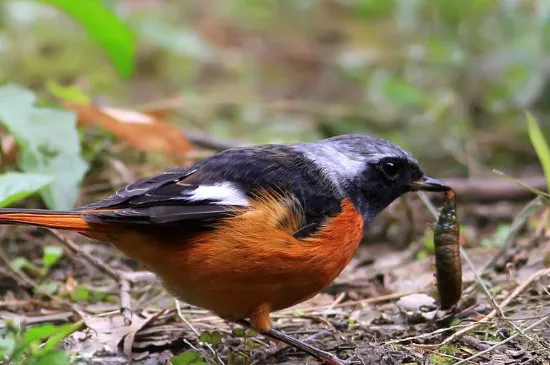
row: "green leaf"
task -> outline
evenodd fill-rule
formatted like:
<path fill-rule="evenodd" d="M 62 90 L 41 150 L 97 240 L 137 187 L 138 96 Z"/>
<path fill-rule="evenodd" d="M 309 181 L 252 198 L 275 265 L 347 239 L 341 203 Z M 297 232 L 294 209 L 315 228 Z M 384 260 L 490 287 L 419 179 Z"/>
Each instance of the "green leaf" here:
<path fill-rule="evenodd" d="M 75 290 L 71 292 L 70 296 L 72 301 L 88 301 L 92 294 L 90 290 L 86 287 L 80 285 L 75 288 Z"/>
<path fill-rule="evenodd" d="M 43 256 L 42 261 L 43 265 L 47 268 L 49 268 L 56 264 L 63 255 L 63 250 L 61 247 L 57 246 L 48 245 L 43 248 Z"/>
<path fill-rule="evenodd" d="M 247 340 L 245 344 L 249 349 L 256 350 L 262 347 L 262 345 L 256 342 L 251 340 Z"/>
<path fill-rule="evenodd" d="M 38 2 L 56 7 L 65 13 L 83 27 L 91 37 L 95 39 L 108 54 L 115 68 L 119 75 L 125 78 L 129 78 L 133 71 L 133 66 L 136 49 L 136 42 L 134 33 L 126 24 L 107 8 L 101 0 L 37 0 Z"/>
<path fill-rule="evenodd" d="M 23 199 L 33 194 L 46 186 L 52 182 L 52 178 L 43 175 L 28 173 L 21 173 L 12 172 L 0 175 L 0 207 L 5 207 L 10 205 L 16 201 Z"/>
<path fill-rule="evenodd" d="M 394 1 L 390 0 L 360 0 L 354 2 L 355 11 L 357 15 L 368 18 L 373 17 L 378 17 L 391 14 L 395 6 Z"/>
<path fill-rule="evenodd" d="M 172 357 L 170 361 L 171 361 L 172 365 L 197 365 L 199 364 L 197 363 L 202 361 L 202 357 L 198 352 L 194 351 L 185 351 L 185 352 L 179 355 Z"/>
<path fill-rule="evenodd" d="M 234 328 L 232 331 L 233 336 L 238 337 L 245 337 L 246 335 L 245 330 L 243 328 L 237 327 L 239 328 Z"/>
<path fill-rule="evenodd" d="M 401 107 L 405 107 L 414 106 L 420 104 L 423 100 L 424 96 L 423 91 L 412 84 L 407 83 L 406 81 L 395 78 L 389 78 L 386 82 L 383 89 L 386 96 L 389 101 Z"/>
<path fill-rule="evenodd" d="M 11 259 L 10 265 L 12 268 L 19 269 L 19 270 L 22 269 L 29 267 L 31 264 L 29 260 L 27 258 L 23 257 L 17 257 L 12 260 Z"/>
<path fill-rule="evenodd" d="M 545 175 L 547 180 L 547 186 L 550 191 L 550 149 L 547 143 L 537 122 L 534 118 L 530 113 L 526 113 L 527 115 L 528 131 L 529 137 L 537 154 L 542 166 Z"/>
<path fill-rule="evenodd" d="M 59 286 L 55 281 L 49 280 L 40 284 L 37 288 L 37 292 L 44 295 L 51 296 L 55 294 L 59 288 Z"/>
<path fill-rule="evenodd" d="M 53 177 L 54 182 L 41 190 L 41 196 L 49 208 L 64 210 L 72 208 L 78 196 L 79 187 L 88 166 L 81 156 L 80 142 L 76 127 L 76 115 L 70 111 L 34 106 L 36 99 L 33 93 L 17 85 L 9 84 L 0 88 L 0 120 L 14 137 L 21 149 L 18 157 L 20 168 L 26 172 L 42 174 Z"/>
<path fill-rule="evenodd" d="M 58 344 L 65 338 L 76 331 L 80 329 L 85 322 L 82 320 L 75 323 L 70 323 L 57 326 L 56 333 L 49 337 L 43 347 L 39 349 L 36 353 L 38 355 L 42 355 L 47 353 L 53 351 Z"/>
<path fill-rule="evenodd" d="M 70 365 L 70 360 L 67 354 L 61 350 L 53 350 L 45 353 L 37 358 L 32 364 L 35 365 Z"/>
<path fill-rule="evenodd" d="M 204 342 L 205 343 L 211 344 L 211 335 L 209 331 L 203 331 L 200 335 L 199 337 L 200 341 Z"/>
<path fill-rule="evenodd" d="M 211 344 L 214 346 L 218 345 L 221 341 L 222 337 L 221 333 L 217 331 L 214 331 L 210 333 L 211 339 Z"/>
<path fill-rule="evenodd" d="M 85 94 L 76 86 L 71 85 L 67 86 L 61 85 L 54 81 L 48 80 L 47 84 L 46 86 L 49 92 L 59 99 L 63 100 L 83 104 L 89 104 L 91 101 L 89 96 Z"/>
<path fill-rule="evenodd" d="M 251 328 L 249 328 L 246 333 L 246 337 L 249 338 L 257 337 L 258 336 L 258 332 L 255 330 Z"/>
<path fill-rule="evenodd" d="M 23 336 L 22 343 L 23 347 L 27 347 L 30 343 L 43 340 L 53 335 L 58 331 L 58 327 L 50 323 L 40 325 L 31 327 L 26 330 Z"/>
<path fill-rule="evenodd" d="M 427 258 L 428 257 L 428 253 L 426 251 L 422 250 L 423 251 L 419 251 L 416 255 L 416 259 L 420 261 L 421 261 Z"/>
<path fill-rule="evenodd" d="M 502 247 L 504 244 L 509 234 L 511 226 L 505 223 L 500 223 L 495 230 L 490 238 L 486 238 L 482 239 L 481 244 L 482 247 Z"/>

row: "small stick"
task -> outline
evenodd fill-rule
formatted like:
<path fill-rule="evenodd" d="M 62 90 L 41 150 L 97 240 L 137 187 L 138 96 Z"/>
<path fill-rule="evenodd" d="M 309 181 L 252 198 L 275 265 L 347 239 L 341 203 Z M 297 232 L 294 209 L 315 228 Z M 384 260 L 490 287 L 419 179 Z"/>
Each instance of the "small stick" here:
<path fill-rule="evenodd" d="M 501 248 L 483 268 L 480 272 L 483 274 L 487 273 L 495 264 L 502 255 L 508 250 L 509 250 L 516 236 L 524 225 L 527 219 L 534 211 L 542 206 L 542 200 L 538 197 L 529 202 L 521 211 L 516 217 L 513 221 L 511 225 L 508 233 Z"/>
<path fill-rule="evenodd" d="M 48 229 L 58 240 L 62 244 L 69 249 L 74 253 L 87 261 L 98 269 L 105 274 L 117 281 L 120 281 L 120 275 L 114 270 L 91 255 L 87 252 L 80 249 L 76 243 L 71 239 L 67 237 L 55 229 Z"/>
<path fill-rule="evenodd" d="M 456 328 L 460 327 L 464 327 L 464 325 L 459 325 L 457 326 L 449 327 L 445 328 L 441 328 L 431 332 L 409 337 L 398 339 L 387 341 L 384 344 L 386 345 L 410 341 L 418 339 L 430 337 L 437 334 L 453 330 Z"/>
<path fill-rule="evenodd" d="M 120 310 L 124 320 L 125 326 L 130 326 L 132 323 L 131 297 L 130 293 L 131 287 L 129 281 L 122 277 L 121 276 L 119 281 L 120 299 L 121 304 Z"/>
<path fill-rule="evenodd" d="M 550 274 L 550 268 L 546 268 L 538 271 L 533 274 L 513 291 L 509 296 L 502 301 L 499 307 L 501 311 L 534 281 L 541 276 Z M 486 316 L 477 322 L 470 325 L 458 331 L 444 340 L 439 346 L 444 345 L 449 343 L 458 337 L 482 324 L 487 322 L 498 314 L 497 310 L 493 310 Z"/>
<path fill-rule="evenodd" d="M 346 293 L 344 292 L 342 292 L 333 302 L 327 309 L 330 310 L 334 309 L 336 305 L 340 304 L 345 297 Z"/>
<path fill-rule="evenodd" d="M 85 251 L 81 250 L 79 246 L 71 239 L 54 229 L 48 229 L 58 240 L 61 243 L 70 250 L 70 251 L 83 258 L 102 272 L 118 282 L 120 297 L 120 311 L 123 317 L 125 325 L 130 326 L 132 322 L 131 297 L 130 293 L 131 287 L 130 283 L 132 276 L 121 271 L 117 271 L 97 259 Z"/>
<path fill-rule="evenodd" d="M 14 319 L 18 319 L 22 325 L 34 325 L 44 323 L 64 323 L 69 322 L 70 318 L 76 315 L 72 312 L 63 312 L 57 313 L 44 315 L 40 316 L 30 316 L 8 315 L 3 315 L 2 318 L 7 319 L 13 318 Z"/>
<path fill-rule="evenodd" d="M 398 299 L 404 296 L 417 293 L 419 291 L 411 291 L 409 292 L 403 292 L 393 293 L 372 298 L 361 299 L 357 300 L 349 301 L 342 303 L 332 304 L 328 306 L 319 306 L 303 308 L 298 309 L 302 312 L 311 312 L 319 310 L 325 310 L 329 309 L 342 308 L 356 305 L 361 304 L 371 304 L 384 302 L 389 301 L 394 299 Z M 285 310 L 283 311 L 277 313 L 279 314 L 274 314 L 274 316 L 286 314 L 290 314 L 294 313 L 294 310 Z"/>
<path fill-rule="evenodd" d="M 492 351 L 498 347 L 507 343 L 511 341 L 522 334 L 520 331 L 503 340 L 485 350 L 481 351 L 476 354 L 471 356 L 456 363 L 453 365 L 459 365 L 464 364 L 473 360 L 483 355 Z M 550 318 L 550 314 L 540 319 L 524 329 L 524 333 L 525 332 L 533 328 L 546 321 Z"/>
<path fill-rule="evenodd" d="M 0 244 L 0 260 L 4 261 L 7 267 L 8 267 L 26 284 L 30 287 L 36 292 L 49 298 L 54 302 L 61 304 L 74 309 L 74 305 L 58 296 L 48 293 L 41 289 L 39 284 L 34 280 L 27 275 L 21 270 L 13 267 L 12 266 L 9 259 Z"/>
<path fill-rule="evenodd" d="M 186 319 L 181 310 L 181 305 L 179 300 L 178 299 L 174 299 L 174 301 L 176 309 L 178 316 L 195 334 L 199 340 L 200 342 L 200 334 L 188 320 Z M 223 360 L 219 357 L 217 353 L 209 343 L 204 343 L 206 346 L 212 353 L 216 358 L 219 363 L 219 364 L 224 365 L 224 364 Z"/>

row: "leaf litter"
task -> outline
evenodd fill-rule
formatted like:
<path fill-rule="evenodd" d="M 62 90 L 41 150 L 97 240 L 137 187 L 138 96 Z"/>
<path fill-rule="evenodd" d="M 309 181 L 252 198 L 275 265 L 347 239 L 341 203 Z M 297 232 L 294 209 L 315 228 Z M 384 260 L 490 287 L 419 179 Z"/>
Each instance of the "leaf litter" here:
<path fill-rule="evenodd" d="M 463 265 L 464 293 L 454 315 L 435 310 L 436 291 L 433 254 L 420 258 L 418 252 L 424 251 L 426 229 L 432 220 L 423 215 L 424 210 L 415 197 L 408 197 L 416 220 L 412 233 L 414 240 L 406 250 L 387 243 L 388 238 L 369 236 L 349 265 L 331 287 L 313 298 L 292 308 L 274 313 L 274 325 L 291 334 L 358 364 L 426 364 L 451 364 L 465 359 L 498 344 L 494 349 L 473 359 L 470 363 L 489 364 L 523 363 L 528 364 L 544 364 L 550 357 L 548 327 L 541 325 L 528 328 L 547 316 L 550 301 L 549 278 L 545 271 L 549 264 L 548 254 L 550 239 L 547 214 L 539 217 L 540 209 L 529 214 L 527 225 L 521 229 L 504 255 L 505 265 L 496 263 L 484 277 L 495 302 L 500 304 L 505 317 L 489 316 L 494 309 L 490 299 L 478 288 L 477 279 L 468 265 Z M 115 271 L 114 275 L 107 275 L 92 263 L 75 255 L 66 255 L 51 265 L 49 277 L 57 281 L 71 279 L 59 286 L 74 290 L 82 285 L 109 292 L 110 300 L 105 296 L 92 296 L 68 306 L 37 294 L 16 283 L 22 279 L 10 270 L 0 270 L 0 284 L 5 283 L 0 300 L 3 319 L 14 313 L 22 321 L 37 323 L 54 319 L 62 323 L 83 320 L 86 328 L 75 332 L 65 339 L 64 348 L 79 361 L 112 364 L 127 364 L 130 357 L 135 364 L 165 363 L 173 356 L 188 351 L 196 352 L 208 363 L 215 363 L 215 358 L 198 336 L 177 317 L 171 296 L 154 280 L 131 280 L 131 324 L 127 323 L 118 303 L 119 293 L 116 272 L 121 271 L 131 275 L 142 268 L 107 245 L 86 243 L 86 239 L 76 236 L 79 250 L 91 251 L 91 255 Z M 220 359 L 239 358 L 258 364 L 295 364 L 314 363 L 311 359 L 291 348 L 272 343 L 258 335 L 248 339 L 234 335 L 235 326 L 200 308 L 184 306 L 181 313 L 198 333 L 218 331 L 222 338 L 213 348 Z M 32 238 L 44 239 L 34 231 L 24 234 L 28 229 L 9 227 L 5 255 L 9 258 L 26 256 L 37 266 L 42 257 L 34 253 L 43 246 Z M 480 231 L 481 236 L 467 235 L 462 243 L 479 272 L 499 251 L 498 242 L 487 247 L 478 245 L 483 239 L 502 240 L 490 231 Z M 408 216 L 400 214 L 397 205 L 384 214 L 397 213 L 394 222 L 397 230 L 408 225 L 402 221 Z M 477 326 L 445 343 L 454 333 L 482 322 Z M 466 225 L 475 227 L 476 222 L 466 221 Z M 61 289 L 56 295 L 67 296 Z"/>

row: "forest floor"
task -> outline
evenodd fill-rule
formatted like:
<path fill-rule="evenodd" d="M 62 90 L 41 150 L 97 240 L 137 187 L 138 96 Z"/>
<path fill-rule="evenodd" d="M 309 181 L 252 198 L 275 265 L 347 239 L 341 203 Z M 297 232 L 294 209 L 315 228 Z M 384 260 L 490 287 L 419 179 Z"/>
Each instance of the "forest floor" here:
<path fill-rule="evenodd" d="M 424 222 L 425 234 L 405 247 L 377 240 L 373 233 L 360 248 L 350 264 L 330 288 L 311 299 L 294 307 L 272 314 L 275 327 L 357 364 L 547 364 L 550 358 L 550 285 L 548 210 L 535 209 L 533 214 L 525 214 L 520 230 L 497 228 L 484 232 L 465 228 L 460 241 L 478 274 L 485 269 L 482 284 L 469 263 L 463 260 L 463 297 L 452 313 L 438 311 L 435 299 L 434 265 L 429 246 L 431 228 Z M 11 265 L 0 265 L 0 315 L 24 324 L 69 323 L 83 320 L 83 325 L 64 340 L 64 347 L 76 363 L 126 364 L 130 356 L 135 364 L 167 363 L 174 355 L 184 353 L 181 364 L 290 364 L 316 364 L 315 360 L 300 352 L 228 323 L 204 310 L 181 303 L 179 314 L 173 299 L 153 276 L 144 273 L 139 266 L 108 245 L 90 241 L 78 235 L 56 237 L 50 232 L 22 227 L 3 227 L 0 258 Z M 64 253 L 49 269 L 44 248 L 64 247 Z M 394 216 L 400 205 L 399 201 L 386 212 L 386 218 Z M 419 201 L 409 198 L 416 212 Z M 17 264 L 24 257 L 31 265 Z M 494 241 L 511 243 L 493 245 Z M 483 210 L 478 207 L 470 212 Z"/>

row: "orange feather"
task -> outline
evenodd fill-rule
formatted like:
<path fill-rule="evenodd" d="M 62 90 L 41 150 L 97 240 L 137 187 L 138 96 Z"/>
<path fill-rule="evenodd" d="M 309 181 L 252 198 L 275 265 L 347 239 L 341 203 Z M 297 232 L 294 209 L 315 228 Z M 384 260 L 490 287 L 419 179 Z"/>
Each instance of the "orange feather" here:
<path fill-rule="evenodd" d="M 8 209 L 0 210 L 0 224 L 25 224 L 43 227 L 64 229 L 73 231 L 86 232 L 94 229 L 82 218 L 81 213 L 69 212 L 62 212 L 43 210 L 30 210 Z"/>
<path fill-rule="evenodd" d="M 190 235 L 177 230 L 166 233 L 158 230 L 141 230 L 118 224 L 89 224 L 81 216 L 89 212 L 56 212 L 37 210 L 23 212 L 17 209 L 0 211 L 0 224 L 13 223 L 72 230 L 90 237 L 110 242 L 130 257 L 139 261 L 161 277 L 168 289 L 178 297 L 189 303 L 211 310 L 223 318 L 234 320 L 250 318 L 253 326 L 261 332 L 272 327 L 268 313 L 294 305 L 313 296 L 331 284 L 351 259 L 363 235 L 363 219 L 349 200 L 343 200 L 341 213 L 331 218 L 313 236 L 298 240 L 292 236 L 303 224 L 303 213 L 297 210 L 293 201 L 280 196 L 261 194 L 250 209 L 233 217 L 225 218 L 214 230 L 196 235 Z"/>
<path fill-rule="evenodd" d="M 344 201 L 341 214 L 328 220 L 327 224 L 313 236 L 305 239 L 297 239 L 292 236 L 298 226 L 296 220 L 300 215 L 290 209 L 287 201 L 265 198 L 260 200 L 248 211 L 240 215 L 226 219 L 213 231 L 194 237 L 173 237 L 167 248 L 167 242 L 151 241 L 146 244 L 138 242 L 144 236 L 129 237 L 114 243 L 123 251 L 144 263 L 161 277 L 170 291 L 187 302 L 211 310 L 223 318 L 233 320 L 249 317 L 255 329 L 262 331 L 270 328 L 269 313 L 293 305 L 311 297 L 330 285 L 351 259 L 363 235 L 363 219 L 349 200 Z M 293 221 L 287 217 L 295 217 Z"/>

